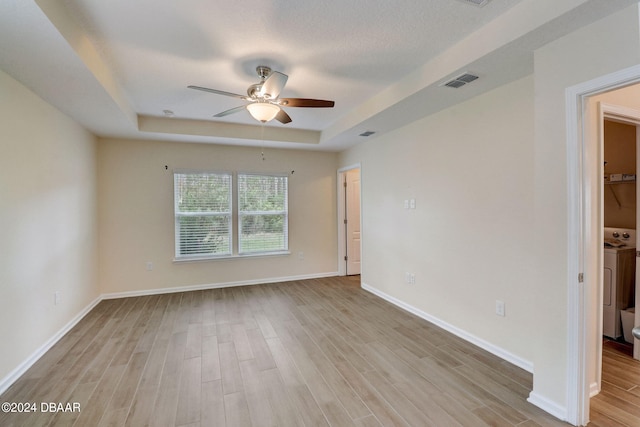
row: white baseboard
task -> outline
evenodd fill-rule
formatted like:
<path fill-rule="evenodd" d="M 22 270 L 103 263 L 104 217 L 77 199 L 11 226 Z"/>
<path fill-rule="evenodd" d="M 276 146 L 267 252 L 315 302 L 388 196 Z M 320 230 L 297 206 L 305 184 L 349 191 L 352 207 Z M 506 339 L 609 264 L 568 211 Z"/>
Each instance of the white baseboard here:
<path fill-rule="evenodd" d="M 505 350 L 437 318 L 400 300 L 362 282 L 362 288 L 411 313 L 426 320 L 459 337 L 533 374 L 533 363 L 527 360 L 521 358 Z M 561 420 L 567 420 L 567 408 L 560 405 L 532 391 L 527 401 L 538 407 Z"/>
<path fill-rule="evenodd" d="M 532 391 L 529 396 L 530 397 L 526 400 L 530 403 L 536 406 L 557 418 L 565 422 L 568 419 L 567 408 L 560 405 Z"/>
<path fill-rule="evenodd" d="M 507 351 L 471 334 L 423 311 L 412 306 L 369 285 L 362 283 L 362 288 L 407 311 L 423 319 L 428 321 L 449 332 L 481 348 L 533 374 L 533 364 L 529 361 L 521 358 Z"/>
<path fill-rule="evenodd" d="M 50 349 L 100 302 L 102 298 L 98 297 L 72 319 L 62 328 L 18 366 L 6 376 L 0 380 L 0 394 L 4 393 L 9 387 L 35 363 Z"/>
<path fill-rule="evenodd" d="M 595 382 L 590 384 L 590 397 L 593 397 L 600 393 L 601 390 L 600 389 L 598 386 L 597 382 Z"/>
<path fill-rule="evenodd" d="M 148 290 L 132 291 L 102 294 L 100 299 L 111 299 L 132 297 L 152 295 L 203 290 L 230 287 L 275 283 L 320 278 L 333 277 L 338 275 L 337 271 L 322 273 L 303 275 L 257 279 L 241 281 L 227 282 L 176 287 L 166 288 L 160 288 Z"/>
<path fill-rule="evenodd" d="M 4 393 L 8 388 L 34 364 L 87 314 L 99 303 L 103 300 L 170 293 L 183 292 L 228 287 L 275 283 L 337 276 L 338 272 L 327 272 L 315 274 L 260 279 L 254 280 L 231 282 L 179 287 L 155 289 L 151 290 L 131 291 L 116 293 L 102 294 L 95 300 L 86 307 L 60 330 L 17 367 L 6 376 L 0 380 L 0 394 Z"/>

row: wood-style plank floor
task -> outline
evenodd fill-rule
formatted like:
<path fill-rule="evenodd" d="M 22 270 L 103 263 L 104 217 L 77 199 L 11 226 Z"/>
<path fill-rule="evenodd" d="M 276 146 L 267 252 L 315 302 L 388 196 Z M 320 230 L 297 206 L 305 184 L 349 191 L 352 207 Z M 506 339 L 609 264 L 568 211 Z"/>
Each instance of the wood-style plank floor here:
<path fill-rule="evenodd" d="M 526 401 L 532 386 L 532 375 L 360 289 L 358 277 L 319 279 L 284 283 L 220 289 L 102 301 L 0 397 L 1 402 L 30 402 L 79 403 L 81 412 L 0 414 L 0 426 L 318 426 L 567 426 Z"/>
<path fill-rule="evenodd" d="M 589 427 L 597 427 L 620 426 L 636 427 L 640 426 L 640 362 L 632 358 L 633 347 L 628 344 L 607 340 L 603 343 L 603 358 L 601 392 L 592 398 L 590 404 L 590 420 Z"/>

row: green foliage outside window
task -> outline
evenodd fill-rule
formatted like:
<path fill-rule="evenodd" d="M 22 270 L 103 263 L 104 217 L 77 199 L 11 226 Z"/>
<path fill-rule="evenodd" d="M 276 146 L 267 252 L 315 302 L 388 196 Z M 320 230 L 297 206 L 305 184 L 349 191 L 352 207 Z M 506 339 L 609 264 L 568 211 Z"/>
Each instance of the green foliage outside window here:
<path fill-rule="evenodd" d="M 277 251 L 278 250 L 288 250 L 287 237 L 288 181 L 286 176 L 243 175 L 239 175 L 238 182 L 240 225 L 239 245 L 241 253 Z"/>

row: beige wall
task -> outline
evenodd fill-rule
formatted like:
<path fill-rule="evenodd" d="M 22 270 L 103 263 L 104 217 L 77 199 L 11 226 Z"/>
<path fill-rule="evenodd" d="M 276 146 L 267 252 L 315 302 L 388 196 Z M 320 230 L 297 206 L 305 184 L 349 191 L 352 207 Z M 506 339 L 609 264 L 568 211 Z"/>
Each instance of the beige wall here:
<path fill-rule="evenodd" d="M 334 274 L 337 270 L 336 180 L 337 154 L 306 151 L 264 149 L 265 160 L 262 160 L 261 149 L 203 144 L 109 139 L 100 141 L 98 150 L 99 166 L 99 217 L 100 289 L 103 294 L 134 293 L 188 286 L 192 287 L 236 283 L 252 283 L 290 278 Z M 289 172 L 289 245 L 291 256 L 256 257 L 176 263 L 174 259 L 173 169 L 254 172 Z M 145 264 L 150 261 L 155 265 L 153 271 L 147 271 Z M 299 252 L 304 252 L 304 259 L 299 259 Z"/>
<path fill-rule="evenodd" d="M 538 312 L 530 302 L 530 292 L 536 285 L 532 278 L 533 202 L 533 79 L 528 77 L 359 145 L 340 156 L 341 166 L 362 162 L 362 211 L 363 225 L 362 282 L 494 345 L 526 361 L 531 361 L 534 344 L 524 332 L 537 320 Z M 495 300 L 506 302 L 506 317 L 495 316 Z M 416 198 L 416 210 L 404 209 L 403 200 Z M 408 286 L 404 281 L 405 272 L 415 273 L 416 283 Z"/>
<path fill-rule="evenodd" d="M 63 114 L 45 102 L 5 73 L 0 71 L 0 169 L 0 323 L 3 327 L 0 336 L 0 390 L 8 376 L 95 300 L 99 295 L 96 278 L 97 246 L 96 177 L 95 138 Z M 61 299 L 59 305 L 54 305 L 54 292 L 60 292 Z"/>

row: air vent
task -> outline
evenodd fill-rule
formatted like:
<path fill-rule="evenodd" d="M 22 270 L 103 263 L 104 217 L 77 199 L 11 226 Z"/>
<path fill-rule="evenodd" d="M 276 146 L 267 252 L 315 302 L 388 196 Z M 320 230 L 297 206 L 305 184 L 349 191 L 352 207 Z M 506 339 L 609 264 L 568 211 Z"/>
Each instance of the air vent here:
<path fill-rule="evenodd" d="M 372 135 L 376 133 L 375 131 L 366 131 L 362 133 L 359 136 L 367 137 Z"/>
<path fill-rule="evenodd" d="M 443 86 L 451 87 L 454 88 L 458 88 L 463 86 L 468 83 L 472 82 L 477 79 L 478 79 L 478 76 L 467 73 L 465 73 L 443 84 Z"/>
<path fill-rule="evenodd" d="M 479 78 L 477 76 L 470 74 L 466 73 L 468 74 L 464 74 L 456 78 L 457 81 L 461 81 L 465 83 L 469 83 Z"/>
<path fill-rule="evenodd" d="M 453 80 L 446 83 L 445 82 L 445 86 L 451 87 L 454 88 L 458 88 L 466 84 L 465 82 L 457 80 Z"/>
<path fill-rule="evenodd" d="M 491 0 L 458 0 L 462 2 L 480 7 L 486 6 L 485 5 Z"/>

